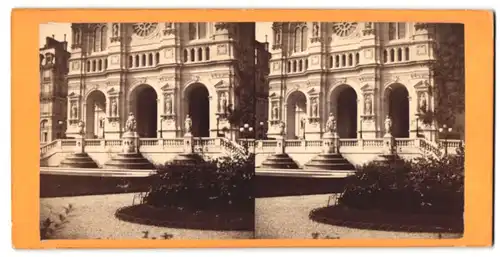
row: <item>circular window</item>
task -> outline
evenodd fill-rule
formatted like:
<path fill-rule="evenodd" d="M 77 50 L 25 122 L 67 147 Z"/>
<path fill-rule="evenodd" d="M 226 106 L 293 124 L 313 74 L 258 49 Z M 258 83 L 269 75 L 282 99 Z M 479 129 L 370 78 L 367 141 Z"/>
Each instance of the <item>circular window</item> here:
<path fill-rule="evenodd" d="M 136 34 L 140 36 L 145 37 L 149 35 L 157 28 L 158 24 L 159 23 L 136 23 L 133 25 L 133 29 Z"/>
<path fill-rule="evenodd" d="M 337 22 L 333 24 L 333 32 L 337 35 L 341 37 L 345 37 L 351 35 L 355 30 L 357 26 L 357 22 Z"/>

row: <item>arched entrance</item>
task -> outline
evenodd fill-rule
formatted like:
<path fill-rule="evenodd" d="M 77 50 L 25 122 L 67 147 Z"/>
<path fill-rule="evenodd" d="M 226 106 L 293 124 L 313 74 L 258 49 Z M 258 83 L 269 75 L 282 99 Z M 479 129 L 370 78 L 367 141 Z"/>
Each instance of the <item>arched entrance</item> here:
<path fill-rule="evenodd" d="M 287 101 L 287 111 L 286 109 L 287 117 L 286 123 L 287 129 L 286 133 L 288 139 L 294 139 L 303 138 L 305 135 L 305 126 L 307 115 L 307 100 L 305 94 L 300 91 L 295 91 L 288 96 Z"/>
<path fill-rule="evenodd" d="M 347 85 L 341 85 L 334 89 L 330 97 L 330 102 L 333 103 L 331 107 L 331 112 L 334 114 L 337 121 L 337 133 L 340 138 L 357 138 L 357 95 L 355 91 L 351 86 Z"/>
<path fill-rule="evenodd" d="M 106 98 L 103 92 L 98 90 L 94 90 L 87 96 L 86 105 L 86 111 L 85 130 L 86 138 L 104 138 L 104 133 L 105 125 L 104 125 L 106 114 Z"/>
<path fill-rule="evenodd" d="M 409 138 L 409 94 L 405 86 L 401 84 L 393 84 L 386 89 L 385 95 L 387 103 L 386 108 L 386 113 L 392 120 L 392 136 L 398 138 Z"/>
<path fill-rule="evenodd" d="M 134 89 L 130 96 L 130 104 L 129 108 L 134 114 L 136 119 L 137 125 L 137 132 L 140 137 L 147 138 L 157 138 L 157 94 L 154 88 L 148 85 L 140 85 Z"/>
<path fill-rule="evenodd" d="M 200 83 L 191 84 L 186 90 L 185 94 L 188 100 L 187 103 L 187 113 L 191 117 L 192 121 L 192 135 L 195 137 L 209 137 L 210 123 L 210 117 L 209 94 L 208 90 L 206 86 Z"/>

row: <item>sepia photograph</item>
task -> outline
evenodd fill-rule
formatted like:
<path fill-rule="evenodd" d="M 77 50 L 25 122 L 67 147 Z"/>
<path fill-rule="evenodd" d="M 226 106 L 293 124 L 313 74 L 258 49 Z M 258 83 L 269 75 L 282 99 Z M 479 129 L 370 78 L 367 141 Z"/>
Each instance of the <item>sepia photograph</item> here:
<path fill-rule="evenodd" d="M 305 22 L 167 22 L 135 23 L 46 23 L 39 26 L 40 118 L 40 239 L 232 239 L 461 238 L 464 230 L 465 80 L 464 24 L 404 22 Z"/>

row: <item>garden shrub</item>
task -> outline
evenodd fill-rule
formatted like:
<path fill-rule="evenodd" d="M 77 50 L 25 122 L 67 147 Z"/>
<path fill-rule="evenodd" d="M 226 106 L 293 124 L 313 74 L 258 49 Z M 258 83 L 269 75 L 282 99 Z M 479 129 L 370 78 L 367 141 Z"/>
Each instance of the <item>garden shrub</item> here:
<path fill-rule="evenodd" d="M 458 155 L 451 155 L 440 158 L 419 158 L 415 160 L 381 163 L 370 163 L 359 168 L 358 172 L 346 179 L 346 185 L 344 193 L 339 200 L 339 204 L 358 209 L 411 213 L 445 214 L 450 215 L 462 216 L 464 208 L 464 151 L 460 149 Z"/>
<path fill-rule="evenodd" d="M 163 166 L 158 167 L 158 173 L 151 178 L 153 182 L 150 190 L 146 195 L 144 199 L 144 203 L 159 207 L 174 207 L 194 210 L 225 210 L 246 211 L 253 210 L 254 206 L 254 202 L 252 186 L 252 179 L 254 167 L 254 155 L 244 157 L 238 156 L 222 157 L 207 161 L 201 162 L 195 165 L 185 165 L 177 163 L 168 163 Z"/>

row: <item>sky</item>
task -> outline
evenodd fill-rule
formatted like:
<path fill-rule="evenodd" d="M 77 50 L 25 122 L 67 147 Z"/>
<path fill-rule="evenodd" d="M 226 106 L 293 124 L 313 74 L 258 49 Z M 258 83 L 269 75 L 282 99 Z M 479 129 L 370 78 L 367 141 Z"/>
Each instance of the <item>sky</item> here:
<path fill-rule="evenodd" d="M 66 40 L 68 41 L 68 45 L 71 45 L 71 23 L 49 23 L 47 24 L 41 24 L 40 26 L 39 43 L 40 47 L 44 46 L 46 37 L 52 37 L 54 34 L 54 38 L 59 41 L 64 41 L 64 34 L 66 34 Z M 265 36 L 268 35 L 268 41 L 271 41 L 272 29 L 271 30 L 272 22 L 256 22 L 256 40 L 263 42 L 265 41 Z"/>

